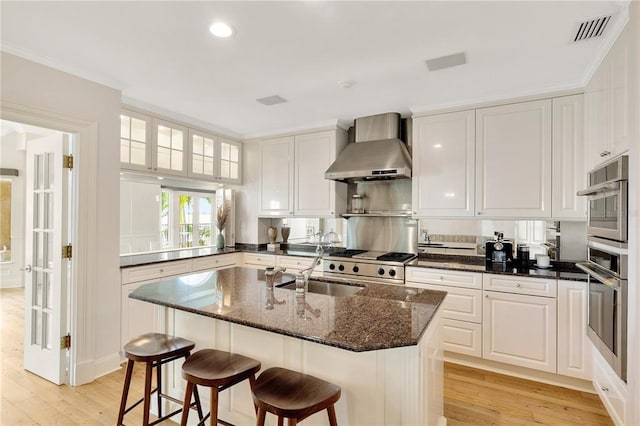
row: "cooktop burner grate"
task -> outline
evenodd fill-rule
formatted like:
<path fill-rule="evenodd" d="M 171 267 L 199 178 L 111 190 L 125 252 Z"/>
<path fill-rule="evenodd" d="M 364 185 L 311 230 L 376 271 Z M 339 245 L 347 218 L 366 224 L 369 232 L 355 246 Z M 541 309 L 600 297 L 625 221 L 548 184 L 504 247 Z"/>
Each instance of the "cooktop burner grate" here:
<path fill-rule="evenodd" d="M 404 262 L 411 259 L 415 257 L 415 254 L 409 253 L 393 252 L 389 252 L 377 257 L 377 260 L 382 261 Z"/>
<path fill-rule="evenodd" d="M 352 256 L 366 252 L 366 250 L 350 249 L 346 249 L 346 250 L 330 253 L 329 256 L 334 257 L 338 257 L 351 258 Z"/>

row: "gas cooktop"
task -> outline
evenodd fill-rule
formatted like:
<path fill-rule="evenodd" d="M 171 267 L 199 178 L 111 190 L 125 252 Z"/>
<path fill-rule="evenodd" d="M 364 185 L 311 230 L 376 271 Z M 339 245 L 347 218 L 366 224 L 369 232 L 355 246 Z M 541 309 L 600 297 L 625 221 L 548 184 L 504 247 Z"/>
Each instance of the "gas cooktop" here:
<path fill-rule="evenodd" d="M 403 263 L 416 257 L 416 255 L 412 253 L 393 252 L 375 251 L 371 251 L 355 249 L 348 249 L 341 251 L 332 253 L 325 257 L 330 258 L 336 258 L 334 257 L 343 258 L 359 259 L 370 260 L 377 260 L 383 262 L 399 262 Z"/>
<path fill-rule="evenodd" d="M 328 276 L 365 280 L 372 280 L 392 284 L 404 284 L 404 264 L 415 258 L 416 254 L 412 253 L 372 251 L 353 249 L 348 249 L 341 251 L 332 253 L 324 257 L 323 264 L 323 273 Z"/>

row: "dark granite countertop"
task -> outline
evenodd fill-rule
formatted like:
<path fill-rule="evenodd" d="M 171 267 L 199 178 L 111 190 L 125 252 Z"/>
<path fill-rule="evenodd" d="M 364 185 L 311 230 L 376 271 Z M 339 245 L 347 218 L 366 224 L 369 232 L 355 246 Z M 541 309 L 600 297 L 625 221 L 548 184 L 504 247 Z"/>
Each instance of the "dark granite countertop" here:
<path fill-rule="evenodd" d="M 416 345 L 447 293 L 409 287 L 369 283 L 358 283 L 364 288 L 353 296 L 337 297 L 306 292 L 302 295 L 293 290 L 278 288 L 279 284 L 294 281 L 294 276 L 286 274 L 277 277 L 274 288 L 267 288 L 263 270 L 235 267 L 227 269 L 192 274 L 142 285 L 130 294 L 131 298 L 185 311 L 357 352 Z"/>
<path fill-rule="evenodd" d="M 218 249 L 211 247 L 204 248 L 193 248 L 160 252 L 147 253 L 132 255 L 120 255 L 120 267 L 123 268 L 153 264 L 165 262 L 195 258 L 199 257 L 239 252 L 240 250 L 233 248 Z"/>
<path fill-rule="evenodd" d="M 490 265 L 485 263 L 485 259 L 481 257 L 469 256 L 432 255 L 421 255 L 406 265 L 410 266 L 476 272 L 540 278 L 548 278 L 575 281 L 587 281 L 587 275 L 577 268 L 573 262 L 552 262 L 551 268 L 537 268 L 532 261 L 527 268 L 522 268 L 515 265 Z"/>

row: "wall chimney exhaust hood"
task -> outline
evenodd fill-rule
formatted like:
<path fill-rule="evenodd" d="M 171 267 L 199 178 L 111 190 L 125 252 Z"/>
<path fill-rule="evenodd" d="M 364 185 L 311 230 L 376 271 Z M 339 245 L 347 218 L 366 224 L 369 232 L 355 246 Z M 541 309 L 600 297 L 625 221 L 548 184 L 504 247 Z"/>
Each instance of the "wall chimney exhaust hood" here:
<path fill-rule="evenodd" d="M 345 182 L 368 181 L 411 178 L 411 159 L 406 143 L 400 140 L 400 113 L 387 113 L 355 119 L 355 143 L 348 144 L 346 148 L 339 154 L 336 160 L 325 173 L 325 178 Z"/>

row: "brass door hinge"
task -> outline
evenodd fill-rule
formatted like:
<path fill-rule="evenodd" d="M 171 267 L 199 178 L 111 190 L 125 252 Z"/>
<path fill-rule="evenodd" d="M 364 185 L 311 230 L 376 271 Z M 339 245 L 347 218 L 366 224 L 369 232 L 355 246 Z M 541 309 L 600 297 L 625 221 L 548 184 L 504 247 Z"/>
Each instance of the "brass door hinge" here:
<path fill-rule="evenodd" d="M 67 245 L 62 247 L 62 259 L 71 259 L 72 257 L 72 246 L 71 244 L 67 244 Z"/>
<path fill-rule="evenodd" d="M 63 155 L 63 168 L 69 169 L 73 169 L 74 161 L 73 155 Z"/>
<path fill-rule="evenodd" d="M 67 349 L 71 348 L 71 337 L 69 333 L 67 333 L 67 334 L 61 337 L 60 345 L 61 349 Z"/>

